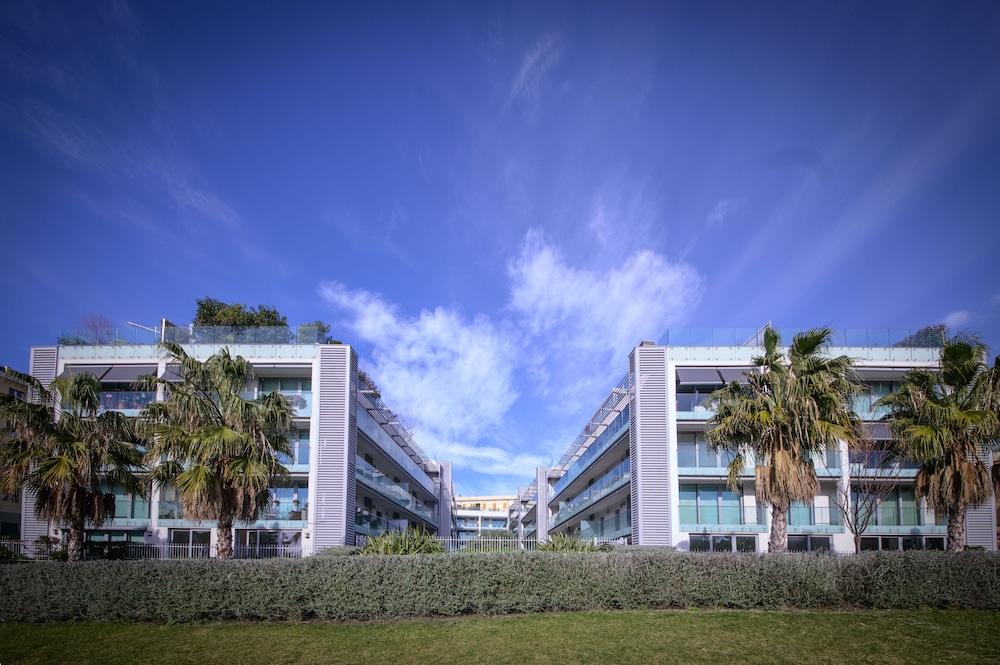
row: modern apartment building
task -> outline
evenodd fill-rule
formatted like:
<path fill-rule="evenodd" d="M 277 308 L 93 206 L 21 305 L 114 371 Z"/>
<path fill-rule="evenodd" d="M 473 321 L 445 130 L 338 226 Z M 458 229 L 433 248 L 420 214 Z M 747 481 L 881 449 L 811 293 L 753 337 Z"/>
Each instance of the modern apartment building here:
<path fill-rule="evenodd" d="M 0 494 L 0 539 L 18 539 L 20 535 L 20 508 L 19 497 Z M 22 400 L 26 399 L 27 385 L 4 372 L 0 374 L 0 394 L 12 396 Z M 0 427 L 5 426 L 6 422 L 0 421 Z"/>
<path fill-rule="evenodd" d="M 161 338 L 182 344 L 188 354 L 203 361 L 224 347 L 252 362 L 255 374 L 244 395 L 248 399 L 277 389 L 287 396 L 295 409 L 294 429 L 289 437 L 293 453 L 281 460 L 291 475 L 271 489 L 275 502 L 254 524 L 237 524 L 234 542 L 238 556 L 277 551 L 291 555 L 362 542 L 366 536 L 411 526 L 450 537 L 453 523 L 450 462 L 434 462 L 424 454 L 369 382 L 359 381 L 357 353 L 347 344 L 318 343 L 316 338 L 285 327 L 246 329 L 218 328 L 167 328 L 148 334 L 136 330 L 89 337 L 63 334 L 57 345 L 31 348 L 29 372 L 47 386 L 55 377 L 68 373 L 90 372 L 102 382 L 102 407 L 136 416 L 144 405 L 163 397 L 162 392 L 137 392 L 131 387 L 138 376 L 154 374 L 172 381 L 180 379 L 158 344 Z M 122 541 L 196 549 L 213 547 L 217 538 L 212 524 L 185 519 L 172 487 L 155 488 L 149 499 L 117 493 L 116 517 L 101 528 L 88 530 L 87 541 Z M 43 535 L 60 536 L 59 525 L 41 522 L 35 518 L 33 497 L 25 492 L 22 502 L 22 539 L 31 542 Z"/>
<path fill-rule="evenodd" d="M 582 538 L 625 539 L 636 545 L 669 545 L 685 551 L 767 551 L 769 507 L 756 503 L 752 462 L 743 471 L 740 493 L 726 486 L 728 455 L 711 451 L 705 439 L 706 422 L 712 415 L 709 394 L 726 383 L 740 380 L 759 351 L 760 332 L 753 329 L 671 330 L 657 342 L 644 342 L 630 353 L 627 375 L 611 390 L 556 466 L 539 468 L 530 486 L 521 489 L 511 512 L 511 529 L 524 538 L 545 538 L 551 533 L 578 532 Z M 822 489 L 810 504 L 793 504 L 788 514 L 788 542 L 790 550 L 854 552 L 854 542 L 838 506 L 839 492 L 865 476 L 890 475 L 894 488 L 880 501 L 860 544 L 866 549 L 944 549 L 946 532 L 945 521 L 915 497 L 912 485 L 917 466 L 903 462 L 887 475 L 877 455 L 853 456 L 843 447 L 814 459 Z M 937 367 L 939 350 L 909 331 L 840 330 L 828 354 L 851 356 L 870 391 L 855 404 L 873 439 L 890 440 L 891 434 L 872 405 L 881 396 L 895 390 L 907 369 Z M 996 512 L 994 501 L 967 512 L 966 544 L 996 550 Z M 786 342 L 798 331 L 782 330 Z M 983 460 L 989 462 L 992 455 L 984 450 Z"/>
<path fill-rule="evenodd" d="M 507 532 L 509 525 L 509 507 L 515 503 L 516 497 L 512 495 L 492 496 L 456 496 L 454 501 L 456 521 L 455 526 L 455 537 L 461 539 L 468 539 L 498 531 Z"/>

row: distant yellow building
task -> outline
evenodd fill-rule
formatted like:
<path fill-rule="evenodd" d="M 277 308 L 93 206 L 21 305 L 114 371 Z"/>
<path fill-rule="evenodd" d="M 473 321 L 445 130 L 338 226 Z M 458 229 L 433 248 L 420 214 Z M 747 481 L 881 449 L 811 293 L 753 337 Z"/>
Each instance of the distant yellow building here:
<path fill-rule="evenodd" d="M 483 496 L 456 496 L 454 501 L 456 521 L 455 526 L 456 537 L 462 539 L 474 538 L 486 532 L 508 531 L 508 525 L 509 507 L 516 502 L 516 495 L 485 495 Z"/>

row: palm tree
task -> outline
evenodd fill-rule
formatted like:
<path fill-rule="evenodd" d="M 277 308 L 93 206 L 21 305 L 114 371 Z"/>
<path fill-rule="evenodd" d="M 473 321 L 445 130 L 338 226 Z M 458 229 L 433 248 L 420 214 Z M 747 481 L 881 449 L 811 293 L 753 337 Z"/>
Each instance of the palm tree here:
<path fill-rule="evenodd" d="M 84 530 L 88 523 L 98 528 L 115 516 L 115 495 L 101 490 L 102 482 L 136 495 L 146 495 L 146 487 L 138 477 L 142 470 L 142 447 L 145 443 L 135 419 L 114 411 L 100 412 L 100 382 L 91 374 L 84 373 L 51 381 L 51 392 L 33 377 L 8 370 L 9 374 L 29 385 L 37 399 L 37 403 L 25 402 L 12 396 L 0 395 L 0 417 L 8 422 L 0 444 L 0 494 L 19 494 L 24 487 L 35 494 L 35 513 L 38 518 L 69 526 L 67 553 L 70 562 L 83 559 Z"/>
<path fill-rule="evenodd" d="M 787 511 L 793 501 L 811 502 L 821 488 L 811 456 L 839 446 L 841 441 L 853 441 L 861 432 L 860 421 L 852 409 L 854 396 L 862 389 L 854 376 L 852 360 L 846 356 L 826 357 L 822 352 L 833 334 L 829 328 L 816 328 L 796 335 L 791 344 L 787 361 L 780 350 L 781 336 L 769 326 L 763 334 L 763 354 L 752 359 L 757 371 L 747 373 L 745 384 L 734 381 L 713 393 L 711 399 L 718 405 L 705 433 L 714 450 L 724 449 L 734 455 L 728 467 L 728 486 L 740 492 L 740 476 L 749 458 L 755 461 L 755 490 L 757 501 L 772 505 L 769 552 L 787 551 Z"/>
<path fill-rule="evenodd" d="M 1000 434 L 998 407 L 1000 393 L 1000 361 L 995 361 L 992 369 L 986 365 L 987 349 L 980 341 L 968 336 L 960 336 L 946 341 L 940 352 L 940 366 L 936 372 L 919 369 L 908 371 L 898 391 L 882 398 L 876 405 L 887 407 L 890 411 L 885 417 L 906 454 L 922 464 L 915 479 L 915 492 L 918 499 L 926 497 L 928 503 L 936 512 L 947 516 L 947 547 L 950 552 L 963 550 L 966 512 L 969 507 L 977 507 L 990 500 L 991 476 L 987 465 L 978 457 Z M 1000 469 L 994 467 L 993 485 L 1000 488 Z"/>
<path fill-rule="evenodd" d="M 172 483 L 178 494 L 183 514 L 189 519 L 217 521 L 218 557 L 231 558 L 233 554 L 233 526 L 235 521 L 250 523 L 257 520 L 260 512 L 272 503 L 270 488 L 275 478 L 287 475 L 287 469 L 278 462 L 278 455 L 292 453 L 285 437 L 292 424 L 292 409 L 287 399 L 276 391 L 253 401 L 240 397 L 253 373 L 251 364 L 240 356 L 233 357 L 225 348 L 203 362 L 189 356 L 180 345 L 163 343 L 172 363 L 178 364 L 182 379 L 178 384 L 149 376 L 146 386 L 163 385 L 165 400 L 149 405 L 141 416 L 150 426 L 154 439 L 147 456 L 151 469 L 151 480 L 161 487 Z"/>

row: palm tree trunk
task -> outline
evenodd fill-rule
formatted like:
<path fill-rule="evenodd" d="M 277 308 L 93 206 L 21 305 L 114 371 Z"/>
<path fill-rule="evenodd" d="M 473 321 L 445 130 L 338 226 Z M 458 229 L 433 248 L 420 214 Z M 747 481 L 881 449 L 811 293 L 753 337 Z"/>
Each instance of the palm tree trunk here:
<path fill-rule="evenodd" d="M 958 552 L 963 551 L 965 546 L 964 537 L 966 510 L 965 505 L 960 509 L 953 509 L 948 512 L 947 537 L 947 550 L 953 552 Z"/>
<path fill-rule="evenodd" d="M 68 561 L 83 561 L 84 529 L 84 519 L 81 517 L 75 517 L 70 520 L 69 536 L 67 546 L 67 557 Z"/>
<path fill-rule="evenodd" d="M 782 553 L 787 551 L 787 506 L 780 506 L 777 504 L 772 504 L 770 535 L 768 551 L 774 553 Z"/>
<path fill-rule="evenodd" d="M 217 526 L 217 534 L 218 558 L 229 559 L 233 559 L 233 525 L 232 520 L 228 520 L 224 521 L 220 520 Z"/>

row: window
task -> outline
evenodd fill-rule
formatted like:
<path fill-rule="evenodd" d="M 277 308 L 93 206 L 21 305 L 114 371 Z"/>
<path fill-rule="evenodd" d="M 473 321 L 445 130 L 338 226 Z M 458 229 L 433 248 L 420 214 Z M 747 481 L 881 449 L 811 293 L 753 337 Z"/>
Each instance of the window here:
<path fill-rule="evenodd" d="M 912 487 L 896 487 L 890 494 L 883 498 L 875 510 L 869 526 L 922 526 L 924 522 L 922 512 Z M 864 498 L 855 490 L 852 494 L 852 503 L 858 505 Z"/>
<path fill-rule="evenodd" d="M 689 550 L 693 552 L 732 552 L 749 553 L 757 551 L 757 536 L 721 534 L 691 534 Z"/>
<path fill-rule="evenodd" d="M 150 519 L 150 504 L 148 500 L 125 492 L 121 486 L 101 482 L 99 488 L 101 492 L 113 494 L 115 499 L 115 519 Z"/>
<path fill-rule="evenodd" d="M 262 378 L 260 381 L 260 389 L 262 393 L 269 393 L 279 389 L 282 393 L 289 392 L 306 392 L 311 391 L 311 378 Z"/>
<path fill-rule="evenodd" d="M 708 485 L 680 484 L 679 491 L 680 523 L 685 524 L 700 524 L 709 525 L 730 524 L 734 525 L 743 524 L 741 503 L 739 494 L 730 490 L 724 485 Z"/>
<path fill-rule="evenodd" d="M 887 550 L 891 551 L 906 550 L 944 550 L 945 538 L 938 536 L 907 536 L 903 537 L 893 536 L 883 537 L 862 537 L 860 547 L 862 551 L 868 551 Z"/>
<path fill-rule="evenodd" d="M 831 536 L 787 535 L 787 542 L 788 552 L 831 552 Z"/>
<path fill-rule="evenodd" d="M 170 553 L 171 557 L 186 558 L 196 557 L 200 558 L 209 556 L 211 537 L 211 532 L 207 530 L 185 529 L 171 529 L 169 533 L 170 541 Z"/>
<path fill-rule="evenodd" d="M 678 467 L 699 468 L 718 468 L 725 469 L 734 458 L 736 454 L 730 451 L 715 452 L 711 450 L 703 433 L 687 432 L 679 432 L 677 448 Z"/>
<path fill-rule="evenodd" d="M 8 394 L 17 398 L 21 400 L 25 400 L 25 392 L 21 391 L 14 388 L 8 388 Z"/>
<path fill-rule="evenodd" d="M 287 486 L 271 488 L 272 502 L 262 513 L 261 518 L 267 521 L 282 520 L 300 521 L 308 519 L 308 486 L 305 480 Z"/>
<path fill-rule="evenodd" d="M 278 461 L 284 465 L 309 465 L 310 443 L 310 433 L 308 429 L 293 431 L 288 437 L 288 443 L 291 450 L 291 455 L 281 454 L 278 455 Z"/>

